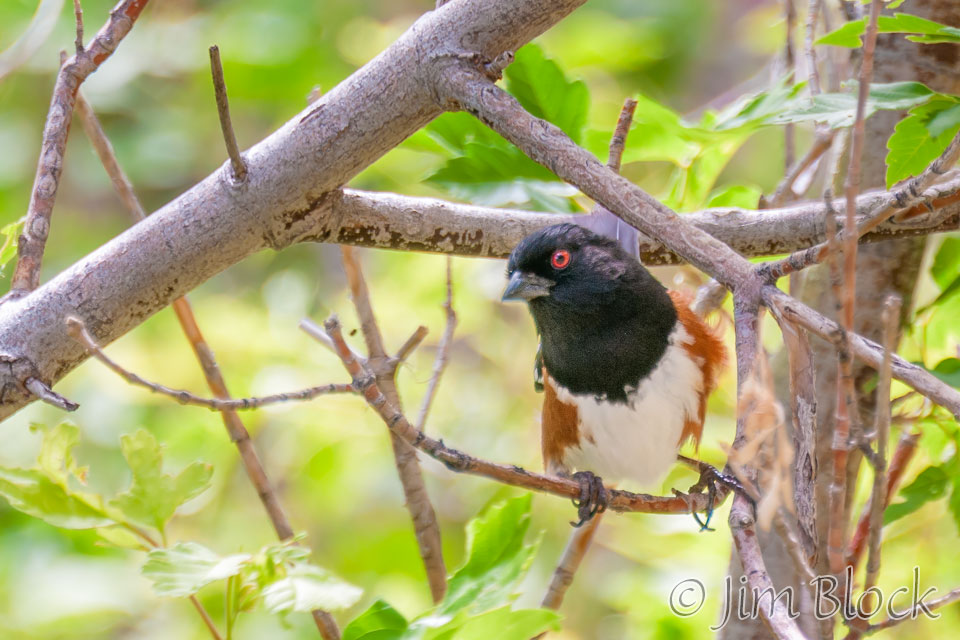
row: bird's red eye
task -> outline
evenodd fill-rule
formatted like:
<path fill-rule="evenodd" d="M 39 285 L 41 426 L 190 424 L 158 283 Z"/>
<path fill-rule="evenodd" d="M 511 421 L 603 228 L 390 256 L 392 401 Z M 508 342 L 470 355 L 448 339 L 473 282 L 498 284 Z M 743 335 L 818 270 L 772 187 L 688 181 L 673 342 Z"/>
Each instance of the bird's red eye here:
<path fill-rule="evenodd" d="M 569 251 L 561 249 L 553 253 L 551 260 L 552 266 L 557 269 L 564 269 L 569 265 L 571 257 Z"/>

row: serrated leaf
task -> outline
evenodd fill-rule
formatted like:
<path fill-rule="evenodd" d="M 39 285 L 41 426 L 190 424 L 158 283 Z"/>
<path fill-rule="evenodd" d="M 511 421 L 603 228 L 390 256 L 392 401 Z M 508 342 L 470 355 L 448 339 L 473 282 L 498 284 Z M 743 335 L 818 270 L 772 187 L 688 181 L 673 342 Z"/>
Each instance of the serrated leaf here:
<path fill-rule="evenodd" d="M 467 526 L 467 559 L 449 580 L 447 593 L 439 612 L 447 616 L 463 610 L 481 611 L 495 607 L 510 601 L 516 587 L 529 568 L 539 543 L 524 545 L 524 538 L 530 523 L 531 495 L 511 499 L 490 507 L 484 515 L 469 522 Z"/>
<path fill-rule="evenodd" d="M 315 609 L 336 610 L 348 608 L 357 602 L 363 594 L 361 589 L 340 579 L 327 571 L 318 567 L 300 562 L 289 569 L 286 577 L 279 580 L 266 587 L 263 592 L 264 605 L 270 613 L 301 612 L 308 612 Z"/>
<path fill-rule="evenodd" d="M 408 628 L 408 623 L 404 616 L 383 600 L 377 600 L 365 611 L 347 625 L 343 630 L 342 640 L 398 640 Z"/>
<path fill-rule="evenodd" d="M 886 160 L 887 166 L 886 178 L 887 188 L 902 180 L 920 173 L 944 150 L 960 128 L 960 122 L 935 137 L 931 136 L 927 125 L 938 113 L 955 105 L 951 100 L 938 99 L 911 109 L 906 117 L 899 121 L 887 144 L 888 152 Z"/>
<path fill-rule="evenodd" d="M 239 574 L 244 566 L 252 557 L 248 554 L 237 554 L 225 557 L 221 557 L 211 550 L 195 542 L 184 542 L 167 549 L 155 549 L 150 551 L 141 571 L 144 576 L 152 581 L 154 590 L 161 596 L 176 597 L 185 597 L 196 593 L 207 584 Z"/>
<path fill-rule="evenodd" d="M 735 207 L 749 209 L 756 209 L 762 192 L 759 188 L 753 185 L 741 185 L 733 184 L 713 191 L 707 203 L 707 207 Z"/>
<path fill-rule="evenodd" d="M 72 451 L 79 440 L 79 429 L 73 424 L 65 422 L 59 424 L 52 429 L 48 429 L 40 425 L 35 425 L 36 428 L 41 429 L 43 434 L 41 447 L 37 460 L 40 470 L 53 480 L 66 486 L 70 476 L 74 475 L 80 480 L 84 480 L 85 470 L 77 467 Z"/>
<path fill-rule="evenodd" d="M 212 466 L 196 462 L 189 465 L 176 476 L 162 473 L 162 456 L 160 446 L 153 435 L 142 428 L 132 435 L 124 435 L 121 439 L 121 448 L 133 475 L 130 490 L 115 497 L 109 504 L 122 512 L 126 518 L 162 531 L 166 523 L 180 505 L 198 495 L 208 487 L 212 474 Z"/>
<path fill-rule="evenodd" d="M 884 525 L 888 524 L 905 516 L 917 510 L 929 501 L 941 498 L 945 495 L 949 479 L 947 474 L 942 467 L 932 466 L 922 471 L 912 483 L 902 489 L 899 494 L 904 500 L 896 503 L 890 504 L 884 512 Z"/>
<path fill-rule="evenodd" d="M 935 138 L 950 130 L 956 130 L 960 125 L 960 104 L 954 104 L 935 114 L 926 124 L 927 129 L 931 137 Z"/>
<path fill-rule="evenodd" d="M 559 66 L 534 44 L 528 44 L 516 52 L 515 60 L 505 71 L 505 84 L 507 91 L 514 95 L 524 108 L 534 116 L 549 121 L 561 129 L 576 142 L 580 142 L 589 106 L 589 91 L 581 80 L 572 81 L 567 78 Z"/>
<path fill-rule="evenodd" d="M 0 493 L 10 504 L 13 508 L 40 519 L 54 526 L 69 529 L 87 529 L 112 525 L 114 522 L 98 504 L 99 499 L 94 496 L 71 491 L 61 484 L 53 480 L 41 470 L 0 468 Z"/>

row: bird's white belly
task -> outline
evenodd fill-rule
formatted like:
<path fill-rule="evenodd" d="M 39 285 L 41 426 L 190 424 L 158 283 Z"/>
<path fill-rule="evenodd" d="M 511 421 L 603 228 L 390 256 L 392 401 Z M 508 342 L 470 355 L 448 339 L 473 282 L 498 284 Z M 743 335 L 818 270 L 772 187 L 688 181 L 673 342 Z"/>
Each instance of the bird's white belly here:
<path fill-rule="evenodd" d="M 568 447 L 563 462 L 568 469 L 592 471 L 608 482 L 627 481 L 647 486 L 659 482 L 675 462 L 685 421 L 698 416 L 700 393 L 703 387 L 703 375 L 699 363 L 694 362 L 684 347 L 692 339 L 680 323 L 670 336 L 670 343 L 659 363 L 637 389 L 628 389 L 627 402 L 610 402 L 592 395 L 573 394 L 552 380 L 560 401 L 578 406 L 580 447 Z"/>

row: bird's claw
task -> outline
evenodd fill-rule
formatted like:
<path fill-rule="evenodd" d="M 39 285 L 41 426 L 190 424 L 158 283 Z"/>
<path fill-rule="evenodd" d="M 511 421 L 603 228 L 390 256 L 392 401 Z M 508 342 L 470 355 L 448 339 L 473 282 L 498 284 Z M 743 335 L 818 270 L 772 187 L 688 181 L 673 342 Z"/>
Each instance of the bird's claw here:
<path fill-rule="evenodd" d="M 713 512 L 719 485 L 725 486 L 729 490 L 745 497 L 755 510 L 756 506 L 756 501 L 734 475 L 721 471 L 710 465 L 699 461 L 700 476 L 697 482 L 689 488 L 688 493 L 701 493 L 706 490 L 708 497 L 708 505 L 705 511 L 705 517 L 703 521 L 696 512 L 692 512 L 693 517 L 700 527 L 700 531 L 714 531 L 709 525 Z"/>
<path fill-rule="evenodd" d="M 572 501 L 577 508 L 579 521 L 575 523 L 571 522 L 572 527 L 579 527 L 607 509 L 608 501 L 608 494 L 601 478 L 589 471 L 580 471 L 573 474 L 572 478 L 580 484 L 580 492 L 579 499 Z"/>

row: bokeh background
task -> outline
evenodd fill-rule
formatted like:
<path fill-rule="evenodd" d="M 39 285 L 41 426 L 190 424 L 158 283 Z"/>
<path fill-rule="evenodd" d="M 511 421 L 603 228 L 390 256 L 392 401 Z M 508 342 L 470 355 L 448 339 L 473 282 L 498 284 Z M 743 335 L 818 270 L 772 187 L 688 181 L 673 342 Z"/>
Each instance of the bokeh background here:
<path fill-rule="evenodd" d="M 221 47 L 236 132 L 242 147 L 250 146 L 303 109 L 312 89 L 330 89 L 394 40 L 433 3 L 420 0 L 277 1 L 154 0 L 114 56 L 83 86 L 148 212 L 157 208 L 217 168 L 225 159 L 206 58 L 209 44 Z M 429 595 L 383 425 L 357 397 L 334 397 L 243 414 L 295 528 L 306 533 L 316 561 L 366 590 L 361 604 L 339 616 L 343 622 L 380 597 L 412 617 L 429 607 Z M 778 3 L 752 0 L 595 0 L 538 40 L 569 76 L 583 78 L 591 91 L 590 125 L 609 131 L 624 97 L 639 91 L 683 113 L 697 113 L 714 98 L 768 71 L 768 61 L 782 47 L 784 25 Z M 207 634 L 187 602 L 157 598 L 139 572 L 142 555 L 100 546 L 94 533 L 60 531 L 0 504 L 0 638 L 205 638 Z M 716 532 L 702 534 L 689 516 L 608 515 L 562 609 L 567 621 L 557 638 L 707 638 L 718 614 L 730 549 L 725 506 L 715 517 Z M 296 329 L 300 318 L 340 313 L 348 328 L 356 326 L 335 246 L 307 245 L 254 255 L 206 283 L 189 296 L 234 395 L 261 395 L 346 378 L 335 358 Z M 89 486 L 113 494 L 129 482 L 119 449 L 119 435 L 146 427 L 164 444 L 169 468 L 200 459 L 215 465 L 214 486 L 185 507 L 172 524 L 170 540 L 196 540 L 220 552 L 253 551 L 275 539 L 217 414 L 176 404 L 128 386 L 96 362 L 85 363 L 56 389 L 82 404 L 69 418 L 81 428 L 80 464 L 90 465 Z M 460 321 L 447 370 L 427 430 L 478 456 L 539 468 L 538 398 L 531 377 L 536 335 L 524 308 L 499 303 L 504 264 L 494 260 L 454 259 L 455 305 Z M 400 374 L 400 391 L 412 413 L 425 390 L 443 323 L 444 257 L 383 251 L 360 252 L 388 344 L 395 348 L 421 323 L 431 334 Z M 26 209 L 59 51 L 73 46 L 73 16 L 67 2 L 52 35 L 28 63 L 0 83 L 0 224 L 16 220 Z M 74 123 L 44 267 L 46 279 L 125 229 L 129 222 L 81 128 Z M 920 566 L 921 585 L 947 590 L 960 582 L 956 527 L 940 500 L 888 528 L 882 585 L 910 585 L 912 566 Z M 172 313 L 166 309 L 108 348 L 113 357 L 149 379 L 206 394 L 203 378 Z M 442 525 L 447 566 L 455 568 L 463 554 L 463 524 L 487 505 L 516 491 L 481 479 L 457 476 L 427 459 L 423 470 Z M 351 182 L 356 187 L 419 195 L 446 196 L 423 180 L 444 161 L 440 156 L 410 145 L 392 151 Z M 573 508 L 563 500 L 537 495 L 532 528 L 544 538 L 519 602 L 536 606 L 569 533 Z M 782 131 L 767 129 L 750 138 L 720 178 L 771 192 L 783 170 Z M 0 425 L 0 465 L 30 465 L 40 445 L 30 423 L 57 424 L 65 415 L 36 403 Z M 728 371 L 712 400 L 701 456 L 719 466 L 733 433 L 734 379 Z M 313 638 L 317 634 L 306 614 L 281 619 L 259 612 L 242 616 L 237 638 Z M 698 614 L 682 619 L 668 609 L 669 590 L 686 577 L 704 581 L 709 598 Z M 37 6 L 33 0 L 1 0 L 0 50 L 18 38 Z M 942 620 L 901 626 L 891 637 L 958 637 L 956 606 Z M 658 162 L 626 166 L 625 174 L 656 192 L 666 171 Z M 920 461 L 937 462 L 953 445 L 933 428 L 924 438 Z M 931 363 L 956 346 L 943 321 L 925 345 Z M 701 277 L 690 269 L 659 269 L 656 274 L 670 286 L 695 288 Z M 109 0 L 83 0 L 89 39 L 113 4 Z M 689 487 L 695 476 L 677 468 L 659 489 Z M 215 617 L 222 611 L 222 590 L 211 589 L 201 598 Z M 918 360 L 920 340 L 908 336 L 903 353 Z M 777 333 L 767 330 L 768 347 L 777 348 Z M 925 279 L 919 300 L 935 291 Z"/>

